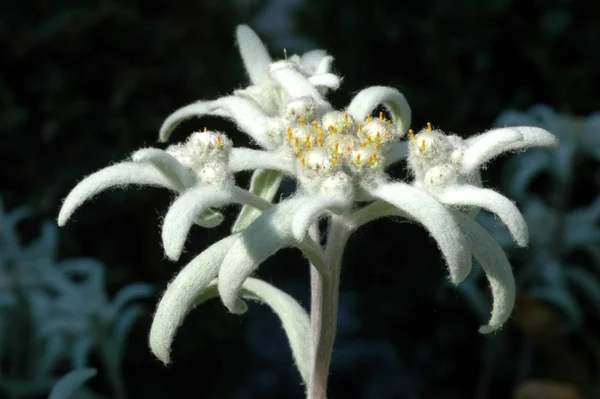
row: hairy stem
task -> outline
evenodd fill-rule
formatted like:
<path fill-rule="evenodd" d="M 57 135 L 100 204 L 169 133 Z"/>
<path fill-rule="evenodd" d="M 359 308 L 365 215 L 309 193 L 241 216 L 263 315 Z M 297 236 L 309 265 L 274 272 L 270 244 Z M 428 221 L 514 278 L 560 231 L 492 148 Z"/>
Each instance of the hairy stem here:
<path fill-rule="evenodd" d="M 307 395 L 307 399 L 326 399 L 328 377 L 336 331 L 339 294 L 339 283 L 342 259 L 346 243 L 350 234 L 350 230 L 343 222 L 342 217 L 333 216 L 331 220 L 328 233 L 325 257 L 326 267 L 322 274 L 311 266 L 311 320 L 312 328 L 314 365 L 311 383 Z"/>

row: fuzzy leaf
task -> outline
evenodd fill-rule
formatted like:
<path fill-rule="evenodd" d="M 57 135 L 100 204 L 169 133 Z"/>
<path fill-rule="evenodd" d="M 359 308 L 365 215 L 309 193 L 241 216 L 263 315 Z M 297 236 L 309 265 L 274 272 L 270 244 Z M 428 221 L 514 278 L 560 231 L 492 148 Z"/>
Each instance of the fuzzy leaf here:
<path fill-rule="evenodd" d="M 249 191 L 254 194 L 270 202 L 272 202 L 279 189 L 283 176 L 279 171 L 260 169 L 255 171 L 252 175 Z M 248 227 L 262 212 L 255 208 L 244 204 L 232 228 L 232 233 L 236 233 L 241 231 Z"/>

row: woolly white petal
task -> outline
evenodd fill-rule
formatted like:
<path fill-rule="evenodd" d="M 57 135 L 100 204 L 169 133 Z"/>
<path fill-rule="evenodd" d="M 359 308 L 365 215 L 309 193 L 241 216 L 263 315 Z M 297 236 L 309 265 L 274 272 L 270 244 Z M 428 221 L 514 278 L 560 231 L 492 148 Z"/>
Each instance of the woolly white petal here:
<path fill-rule="evenodd" d="M 352 204 L 352 197 L 346 193 L 340 192 L 338 193 L 330 193 L 313 196 L 307 198 L 305 203 L 301 205 L 296 212 L 292 222 L 292 230 L 295 240 L 302 241 L 306 235 L 309 228 L 314 223 L 325 213 L 329 211 L 340 214 L 348 210 Z"/>
<path fill-rule="evenodd" d="M 397 125 L 398 132 L 403 135 L 407 132 L 411 122 L 411 110 L 403 94 L 394 88 L 382 86 L 374 86 L 362 90 L 355 96 L 347 108 L 347 112 L 357 121 L 364 120 L 368 114 L 372 113 L 374 109 L 380 105 L 384 105 L 391 115 L 393 123 Z"/>
<path fill-rule="evenodd" d="M 218 270 L 225 255 L 237 236 L 229 236 L 210 246 L 186 265 L 168 285 L 166 290 L 158 304 L 157 309 L 154 315 L 149 335 L 149 346 L 156 357 L 166 364 L 170 362 L 170 353 L 172 342 L 177 330 L 181 325 L 189 311 L 193 308 L 196 297 L 201 294 L 218 274 Z"/>
<path fill-rule="evenodd" d="M 283 327 L 288 339 L 296 365 L 306 385 L 310 383 L 311 334 L 310 319 L 306 310 L 292 297 L 270 284 L 255 278 L 248 278 L 241 287 L 240 296 L 246 299 L 256 300 L 265 304 L 271 308 L 279 318 L 282 323 Z M 207 300 L 218 296 L 217 281 L 213 281 L 201 295 L 197 298 L 196 305 L 203 303 Z"/>
<path fill-rule="evenodd" d="M 129 162 L 125 162 L 110 166 L 88 176 L 75 186 L 65 199 L 58 216 L 58 225 L 63 226 L 79 206 L 99 193 L 104 190 L 115 187 L 121 188 L 121 187 L 133 184 L 156 186 L 163 187 L 176 191 L 176 186 L 174 182 L 153 166 L 148 164 L 138 164 Z"/>
<path fill-rule="evenodd" d="M 495 129 L 466 140 L 469 146 L 465 154 L 463 161 L 462 169 L 463 173 L 467 173 L 479 167 L 488 161 L 504 152 L 514 151 L 531 147 L 545 147 L 550 148 L 558 146 L 558 139 L 549 132 L 541 128 L 524 126 L 515 126 Z M 522 137 L 515 139 L 515 132 Z"/>
<path fill-rule="evenodd" d="M 461 186 L 452 186 L 448 188 L 441 193 L 437 197 L 442 203 L 455 206 L 474 206 L 483 208 L 497 215 L 507 227 L 516 243 L 522 247 L 527 246 L 529 238 L 528 229 L 526 222 L 520 211 L 512 201 L 493 190 L 467 185 Z"/>
<path fill-rule="evenodd" d="M 48 399 L 68 399 L 75 396 L 76 393 L 86 382 L 97 374 L 97 370 L 92 368 L 83 368 L 77 369 L 71 371 L 62 377 L 52 389 L 49 395 Z"/>
<path fill-rule="evenodd" d="M 261 146 L 267 148 L 274 147 L 267 133 L 268 124 L 271 118 L 267 116 L 261 108 L 249 100 L 236 96 L 229 96 L 215 100 L 210 103 L 209 110 L 212 112 L 226 112 L 242 131 L 249 135 L 253 139 Z"/>
<path fill-rule="evenodd" d="M 331 73 L 325 73 L 321 74 L 311 75 L 309 78 L 310 83 L 317 87 L 326 87 L 334 90 L 338 89 L 341 83 L 340 77 Z"/>
<path fill-rule="evenodd" d="M 285 67 L 273 70 L 271 74 L 273 78 L 291 98 L 310 97 L 314 99 L 320 107 L 326 108 L 330 108 L 329 104 L 325 101 L 319 92 L 308 79 L 300 72 L 292 68 Z"/>
<path fill-rule="evenodd" d="M 400 161 L 404 160 L 408 158 L 408 143 L 404 141 L 399 141 L 401 142 L 394 143 L 388 152 L 384 155 L 385 165 L 388 166 Z"/>
<path fill-rule="evenodd" d="M 258 169 L 252 175 L 249 191 L 254 194 L 270 202 L 272 202 L 279 189 L 283 176 L 279 171 Z M 236 233 L 241 231 L 248 227 L 253 221 L 260 216 L 261 211 L 256 208 L 244 205 L 241 210 L 232 228 L 232 233 Z"/>
<path fill-rule="evenodd" d="M 232 203 L 248 204 L 264 210 L 272 204 L 237 187 L 221 189 L 213 186 L 201 186 L 192 188 L 176 199 L 169 209 L 165 217 L 162 230 L 162 240 L 167 257 L 173 260 L 178 260 L 181 253 L 190 228 L 197 216 L 204 212 L 208 207 L 220 207 Z"/>
<path fill-rule="evenodd" d="M 197 101 L 178 109 L 166 118 L 161 127 L 159 133 L 159 141 L 166 142 L 176 127 L 184 121 L 193 117 L 198 117 L 207 115 L 211 115 L 225 117 L 229 117 L 230 113 L 224 110 L 218 109 L 211 109 L 210 105 L 212 101 Z"/>
<path fill-rule="evenodd" d="M 148 148 L 136 151 L 132 156 L 132 160 L 137 163 L 147 162 L 153 165 L 167 176 L 171 180 L 176 184 L 179 191 L 183 191 L 196 183 L 196 179 L 191 171 L 172 156 L 163 150 L 154 148 Z"/>
<path fill-rule="evenodd" d="M 466 237 L 471 251 L 485 272 L 489 281 L 493 300 L 493 304 L 490 319 L 487 325 L 481 327 L 479 331 L 484 334 L 490 333 L 498 329 L 508 320 L 515 303 L 516 288 L 511 266 L 503 250 L 487 231 L 474 221 L 467 216 L 458 211 L 453 211 L 454 216 L 460 225 Z"/>
<path fill-rule="evenodd" d="M 236 36 L 240 52 L 243 62 L 252 84 L 259 85 L 263 83 L 266 78 L 268 67 L 272 61 L 267 49 L 263 43 L 253 30 L 248 25 L 239 25 L 236 30 Z"/>
<path fill-rule="evenodd" d="M 523 136 L 517 128 L 502 128 L 491 130 L 480 135 L 474 140 L 469 142 L 469 147 L 465 150 L 460 167 L 461 173 L 467 174 L 478 169 L 487 162 L 500 154 L 509 150 L 510 145 L 523 139 Z"/>
<path fill-rule="evenodd" d="M 331 70 L 331 66 L 334 60 L 333 56 L 329 55 L 327 55 L 321 59 L 315 70 L 315 74 L 329 73 Z"/>
<path fill-rule="evenodd" d="M 233 172 L 236 172 L 248 170 L 265 169 L 274 170 L 290 175 L 294 175 L 294 159 L 287 155 L 281 151 L 267 151 L 244 148 L 232 148 L 229 159 L 228 165 Z"/>
<path fill-rule="evenodd" d="M 238 293 L 243 283 L 258 267 L 262 262 L 282 248 L 296 245 L 300 247 L 314 265 L 318 268 L 322 265 L 322 255 L 318 246 L 308 238 L 304 243 L 299 243 L 293 238 L 291 224 L 294 215 L 299 206 L 306 201 L 306 196 L 283 201 L 266 211 L 245 230 L 241 234 L 239 238 L 233 245 L 223 261 L 219 274 L 218 288 L 223 302 L 232 313 L 242 313 L 246 310 L 244 305 L 238 301 Z"/>
<path fill-rule="evenodd" d="M 300 56 L 300 61 L 299 59 L 301 65 L 309 68 L 312 70 L 316 70 L 324 59 L 332 56 L 327 56 L 327 52 L 322 49 L 315 49 L 306 52 Z"/>
<path fill-rule="evenodd" d="M 393 205 L 406 214 L 408 218 L 422 224 L 436 241 L 448 265 L 451 280 L 455 285 L 464 280 L 471 270 L 471 255 L 469 251 L 467 242 L 460 230 L 450 211 L 428 194 L 418 189 L 404 183 L 386 183 L 373 188 L 364 187 L 372 196 L 379 198 Z"/>

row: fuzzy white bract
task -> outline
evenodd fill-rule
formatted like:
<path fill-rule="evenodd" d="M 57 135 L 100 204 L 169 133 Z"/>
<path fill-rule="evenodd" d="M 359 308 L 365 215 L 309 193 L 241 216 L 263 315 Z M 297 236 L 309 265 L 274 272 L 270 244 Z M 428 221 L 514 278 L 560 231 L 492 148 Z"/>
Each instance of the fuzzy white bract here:
<path fill-rule="evenodd" d="M 159 138 L 166 140 L 179 121 L 191 116 L 217 115 L 230 120 L 251 137 L 261 149 L 237 148 L 220 132 L 194 132 L 186 142 L 161 149 L 143 149 L 132 155 L 132 160 L 103 169 L 83 180 L 68 196 L 59 215 L 59 224 L 64 224 L 76 208 L 93 195 L 107 188 L 131 184 L 163 186 L 180 193 L 165 215 L 161 237 L 167 257 L 176 261 L 182 253 L 188 232 L 195 223 L 210 228 L 221 222 L 223 216 L 212 210 L 233 203 L 245 205 L 229 236 L 214 244 L 191 261 L 169 285 L 157 308 L 150 334 L 150 346 L 158 358 L 169 363 L 171 343 L 186 314 L 210 292 L 210 297 L 218 296 L 232 313 L 244 313 L 247 307 L 241 298 L 257 299 L 271 306 L 282 320 L 297 365 L 309 389 L 312 383 L 313 362 L 308 313 L 289 296 L 264 282 L 251 278 L 263 261 L 284 247 L 298 247 L 324 279 L 336 280 L 347 238 L 360 226 L 379 217 L 398 216 L 422 225 L 436 242 L 448 268 L 451 282 L 458 285 L 470 273 L 472 257 L 477 258 L 489 280 L 494 300 L 490 320 L 480 331 L 486 333 L 498 329 L 508 319 L 515 301 L 515 281 L 504 251 L 472 217 L 482 209 L 495 214 L 508 228 L 518 246 L 528 245 L 528 227 L 513 201 L 482 185 L 480 170 L 498 154 L 534 146 L 556 147 L 557 139 L 544 129 L 524 126 L 491 130 L 466 140 L 428 127 L 415 134 L 410 128 L 411 110 L 404 96 L 393 87 L 375 86 L 359 91 L 345 109 L 336 110 L 324 97 L 325 88 L 336 88 L 340 79 L 330 73 L 331 57 L 319 50 L 273 62 L 255 33 L 243 25 L 237 31 L 240 52 L 253 85 L 228 97 L 192 104 L 171 115 L 162 126 Z M 407 159 L 413 181 L 399 182 L 386 173 L 387 166 Z M 283 175 L 296 181 L 298 189 L 291 197 L 273 202 Z M 233 174 L 246 170 L 254 171 L 249 191 L 235 186 Z M 329 240 L 321 246 L 317 223 L 321 218 L 329 218 Z M 334 297 L 322 299 L 337 304 Z"/>

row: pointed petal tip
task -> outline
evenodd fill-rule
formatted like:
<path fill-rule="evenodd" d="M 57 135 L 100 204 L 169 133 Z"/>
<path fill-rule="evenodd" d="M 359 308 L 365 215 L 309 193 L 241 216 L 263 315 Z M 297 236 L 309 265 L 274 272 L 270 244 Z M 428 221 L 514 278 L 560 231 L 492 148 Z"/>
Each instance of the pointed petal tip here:
<path fill-rule="evenodd" d="M 479 333 L 481 334 L 485 334 L 485 335 L 493 333 L 499 330 L 501 326 L 488 324 L 487 325 L 481 326 L 479 329 Z"/>

